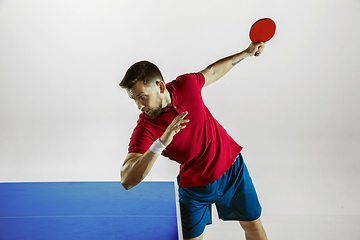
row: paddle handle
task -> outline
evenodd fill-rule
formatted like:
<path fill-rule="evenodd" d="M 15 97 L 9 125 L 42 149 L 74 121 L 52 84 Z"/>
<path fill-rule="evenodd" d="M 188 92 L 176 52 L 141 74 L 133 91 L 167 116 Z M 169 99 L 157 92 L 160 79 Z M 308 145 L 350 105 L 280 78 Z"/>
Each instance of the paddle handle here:
<path fill-rule="evenodd" d="M 257 52 L 253 55 L 255 56 L 259 56 L 261 54 Z"/>

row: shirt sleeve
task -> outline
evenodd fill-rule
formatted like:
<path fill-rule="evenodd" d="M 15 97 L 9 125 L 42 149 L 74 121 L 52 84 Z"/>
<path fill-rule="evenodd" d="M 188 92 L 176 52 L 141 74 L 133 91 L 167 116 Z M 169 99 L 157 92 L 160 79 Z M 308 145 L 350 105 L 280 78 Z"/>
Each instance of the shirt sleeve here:
<path fill-rule="evenodd" d="M 129 146 L 128 153 L 137 153 L 144 154 L 155 140 L 153 136 L 146 127 L 142 125 L 139 121 L 137 125 L 134 129 L 131 137 L 130 140 Z"/>
<path fill-rule="evenodd" d="M 194 80 L 198 85 L 201 89 L 204 86 L 205 82 L 205 78 L 203 74 L 201 73 L 195 73 L 191 74 L 191 75 Z"/>
<path fill-rule="evenodd" d="M 199 83 L 199 87 L 201 88 L 204 87 L 205 82 L 205 78 L 203 74 L 201 73 L 194 73 L 194 75 L 196 75 L 198 83 Z"/>
<path fill-rule="evenodd" d="M 205 82 L 205 78 L 203 74 L 201 73 L 190 73 L 182 75 L 177 78 L 178 81 L 185 81 L 190 80 L 194 83 L 196 83 L 196 84 L 199 88 L 200 89 L 204 86 Z"/>

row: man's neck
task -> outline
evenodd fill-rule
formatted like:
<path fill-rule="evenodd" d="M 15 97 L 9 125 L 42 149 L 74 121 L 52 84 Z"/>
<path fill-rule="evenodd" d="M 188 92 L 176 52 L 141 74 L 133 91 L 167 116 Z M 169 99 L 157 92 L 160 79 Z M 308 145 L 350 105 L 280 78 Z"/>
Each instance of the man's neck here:
<path fill-rule="evenodd" d="M 170 107 L 172 107 L 172 100 L 169 92 L 166 87 L 164 94 L 163 103 L 163 108 Z"/>

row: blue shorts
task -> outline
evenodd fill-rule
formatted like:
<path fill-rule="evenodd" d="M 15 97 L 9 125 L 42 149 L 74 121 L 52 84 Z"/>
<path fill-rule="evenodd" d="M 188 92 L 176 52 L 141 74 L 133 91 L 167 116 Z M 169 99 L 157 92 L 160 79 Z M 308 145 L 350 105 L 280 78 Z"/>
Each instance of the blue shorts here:
<path fill-rule="evenodd" d="M 179 198 L 183 232 L 184 238 L 194 238 L 200 236 L 203 232 L 206 225 L 212 223 L 211 216 L 211 204 L 215 203 L 218 213 L 220 219 L 225 220 L 250 221 L 256 220 L 260 217 L 262 209 L 257 196 L 256 191 L 241 154 L 239 155 L 234 163 L 219 179 L 214 182 L 204 186 L 197 187 L 179 188 Z"/>

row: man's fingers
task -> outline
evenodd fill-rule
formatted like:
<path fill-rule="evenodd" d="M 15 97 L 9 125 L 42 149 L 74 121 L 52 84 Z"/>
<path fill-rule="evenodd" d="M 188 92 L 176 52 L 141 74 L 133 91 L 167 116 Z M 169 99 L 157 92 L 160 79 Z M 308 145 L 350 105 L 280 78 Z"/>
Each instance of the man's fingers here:
<path fill-rule="evenodd" d="M 185 112 L 183 112 L 180 114 L 175 118 L 174 119 L 172 123 L 176 125 L 183 123 L 189 122 L 191 120 L 187 119 L 184 119 L 188 113 L 186 110 Z"/>
<path fill-rule="evenodd" d="M 183 112 L 176 117 L 175 117 L 171 123 L 167 128 L 161 138 L 162 143 L 166 146 L 170 144 L 175 134 L 176 134 L 187 126 L 184 124 L 187 123 L 191 120 L 187 119 L 183 119 L 187 116 L 188 112 L 186 111 L 184 112 Z"/>
<path fill-rule="evenodd" d="M 265 47 L 265 42 L 261 42 L 258 47 L 258 51 L 257 51 L 259 54 L 262 53 Z"/>
<path fill-rule="evenodd" d="M 171 125 L 169 130 L 174 132 L 176 134 L 181 130 L 185 128 L 186 126 L 185 124 L 189 122 L 191 120 L 187 119 L 183 119 L 187 116 L 188 112 L 186 111 L 178 115 L 173 121 Z"/>
<path fill-rule="evenodd" d="M 174 122 L 174 127 L 185 126 L 187 125 L 182 125 L 189 122 L 191 120 L 187 119 L 182 119 L 184 120 L 180 120 L 175 123 Z"/>
<path fill-rule="evenodd" d="M 180 114 L 179 114 L 178 118 L 181 119 L 185 118 L 188 113 L 189 112 L 185 111 L 183 112 Z"/>
<path fill-rule="evenodd" d="M 174 130 L 175 135 L 176 134 L 181 130 L 187 127 L 185 126 L 187 125 L 181 125 L 177 126 Z"/>

